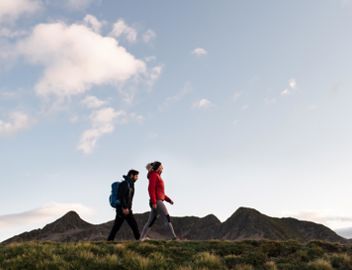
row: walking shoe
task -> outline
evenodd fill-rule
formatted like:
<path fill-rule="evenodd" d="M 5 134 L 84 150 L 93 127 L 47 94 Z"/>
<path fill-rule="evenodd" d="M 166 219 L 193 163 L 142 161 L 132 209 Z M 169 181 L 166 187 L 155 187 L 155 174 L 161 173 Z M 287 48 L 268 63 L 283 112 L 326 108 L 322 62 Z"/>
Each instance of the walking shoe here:
<path fill-rule="evenodd" d="M 149 240 L 151 239 L 148 237 L 143 237 L 145 238 L 142 238 L 139 240 L 143 242 Z"/>

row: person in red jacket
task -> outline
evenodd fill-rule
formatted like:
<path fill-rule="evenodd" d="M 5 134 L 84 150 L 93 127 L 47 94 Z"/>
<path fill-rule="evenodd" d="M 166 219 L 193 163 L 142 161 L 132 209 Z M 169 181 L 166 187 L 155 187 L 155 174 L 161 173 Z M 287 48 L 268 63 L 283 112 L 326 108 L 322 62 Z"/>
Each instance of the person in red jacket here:
<path fill-rule="evenodd" d="M 148 190 L 150 198 L 150 203 L 151 211 L 148 220 L 143 229 L 141 236 L 142 241 L 146 239 L 146 237 L 158 216 L 160 214 L 167 222 L 169 228 L 172 235 L 172 239 L 175 240 L 177 239 L 171 220 L 170 216 L 164 202 L 165 201 L 171 204 L 175 204 L 165 193 L 165 188 L 163 179 L 161 178 L 161 174 L 163 170 L 163 166 L 160 162 L 156 161 L 149 164 L 146 167 L 148 171 L 148 175 L 149 183 Z"/>

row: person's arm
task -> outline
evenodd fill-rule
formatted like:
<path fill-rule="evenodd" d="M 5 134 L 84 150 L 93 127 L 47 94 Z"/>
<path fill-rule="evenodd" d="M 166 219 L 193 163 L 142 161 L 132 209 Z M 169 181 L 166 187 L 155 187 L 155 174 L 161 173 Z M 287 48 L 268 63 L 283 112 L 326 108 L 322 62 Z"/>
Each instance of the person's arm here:
<path fill-rule="evenodd" d="M 157 175 L 155 174 L 153 174 L 150 176 L 148 190 L 152 206 L 155 208 L 154 206 L 155 206 L 157 201 L 156 198 L 156 191 Z"/>
<path fill-rule="evenodd" d="M 175 204 L 174 203 L 171 198 L 169 198 L 165 193 L 165 201 L 166 201 L 171 204 Z"/>

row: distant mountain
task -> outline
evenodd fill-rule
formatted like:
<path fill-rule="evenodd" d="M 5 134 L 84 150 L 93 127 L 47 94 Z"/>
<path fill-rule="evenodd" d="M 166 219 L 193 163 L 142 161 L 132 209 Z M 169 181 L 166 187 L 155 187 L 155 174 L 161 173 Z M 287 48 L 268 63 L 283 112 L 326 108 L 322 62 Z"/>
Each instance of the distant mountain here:
<path fill-rule="evenodd" d="M 196 217 L 175 217 L 172 219 L 176 233 L 180 239 L 197 240 L 208 240 L 212 239 L 235 240 L 252 239 L 259 240 L 263 239 L 274 240 L 296 240 L 300 241 L 321 240 L 335 242 L 346 242 L 347 240 L 325 226 L 311 222 L 298 220 L 293 218 L 276 218 L 267 216 L 254 209 L 241 207 L 227 220 L 222 223 L 212 214 L 202 218 Z M 71 241 L 97 241 L 106 240 L 108 234 L 113 224 L 113 221 L 97 225 L 91 224 L 81 219 L 77 213 L 70 211 L 65 215 L 52 223 L 48 224 L 42 229 L 38 229 L 15 236 L 5 241 L 5 243 L 27 241 L 33 240 L 66 242 Z M 156 222 L 149 236 L 154 239 L 170 239 L 168 229 L 160 217 Z M 116 236 L 116 240 L 126 240 L 133 239 L 133 235 L 128 225 L 124 223 Z M 148 213 L 135 215 L 140 231 L 147 220 Z"/>
<path fill-rule="evenodd" d="M 267 216 L 254 209 L 246 208 L 241 207 L 227 220 L 221 226 L 220 238 L 223 239 L 237 240 L 242 239 L 259 239 L 282 240 L 294 239 L 299 241 L 322 240 L 337 242 L 342 242 L 346 240 L 327 227 L 323 225 L 307 221 L 302 221 L 292 218 L 275 218 Z"/>

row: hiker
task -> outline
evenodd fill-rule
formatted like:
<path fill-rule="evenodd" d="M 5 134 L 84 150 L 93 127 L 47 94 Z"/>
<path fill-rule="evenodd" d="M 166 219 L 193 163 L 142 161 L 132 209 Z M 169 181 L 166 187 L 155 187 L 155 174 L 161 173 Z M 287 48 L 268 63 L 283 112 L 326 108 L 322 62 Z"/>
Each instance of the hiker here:
<path fill-rule="evenodd" d="M 110 233 L 107 240 L 112 242 L 125 219 L 131 228 L 133 232 L 135 239 L 138 240 L 140 239 L 140 234 L 137 223 L 133 215 L 132 210 L 132 202 L 134 194 L 135 189 L 134 188 L 134 183 L 138 180 L 139 172 L 132 169 L 128 172 L 127 176 L 123 176 L 124 180 L 119 184 L 118 191 L 118 198 L 120 202 L 116 207 L 116 215 L 115 219 L 114 224 Z"/>
<path fill-rule="evenodd" d="M 143 229 L 141 236 L 142 241 L 146 240 L 147 235 L 151 229 L 159 214 L 167 221 L 168 226 L 172 235 L 172 239 L 176 240 L 177 238 L 172 225 L 170 216 L 164 202 L 165 201 L 173 205 L 175 203 L 165 194 L 164 187 L 164 182 L 162 178 L 161 179 L 161 174 L 163 170 L 163 166 L 161 162 L 155 161 L 155 162 L 147 164 L 146 168 L 147 168 L 148 172 L 147 177 L 149 181 L 148 191 L 150 198 L 150 203 L 151 211 L 148 220 Z"/>

